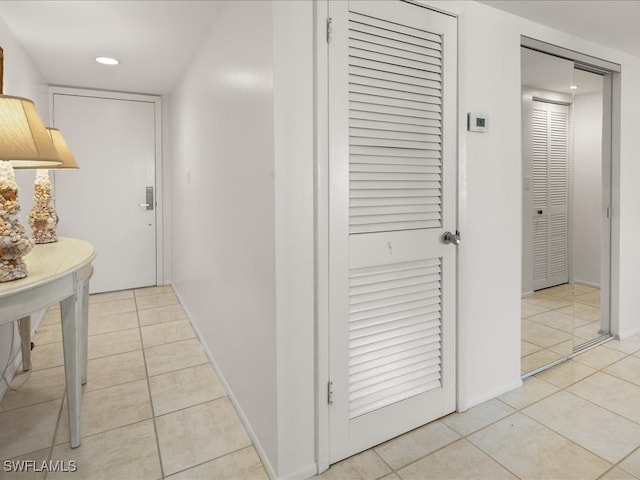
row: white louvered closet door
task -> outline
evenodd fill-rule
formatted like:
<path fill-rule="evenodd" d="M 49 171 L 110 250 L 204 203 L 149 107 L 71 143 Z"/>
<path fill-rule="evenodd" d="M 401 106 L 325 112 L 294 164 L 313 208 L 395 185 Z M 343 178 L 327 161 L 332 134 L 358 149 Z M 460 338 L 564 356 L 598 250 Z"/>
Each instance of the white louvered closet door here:
<path fill-rule="evenodd" d="M 334 462 L 447 414 L 455 409 L 455 247 L 441 242 L 445 230 L 456 231 L 456 20 L 452 17 L 401 1 L 330 2 L 332 36 L 329 47 L 330 151 L 330 372 L 333 393 L 330 411 L 330 462 Z"/>
<path fill-rule="evenodd" d="M 532 141 L 533 153 L 532 157 L 533 235 L 533 261 L 534 291 L 568 282 L 568 227 L 569 155 L 568 140 L 569 106 L 533 101 L 532 106 Z"/>

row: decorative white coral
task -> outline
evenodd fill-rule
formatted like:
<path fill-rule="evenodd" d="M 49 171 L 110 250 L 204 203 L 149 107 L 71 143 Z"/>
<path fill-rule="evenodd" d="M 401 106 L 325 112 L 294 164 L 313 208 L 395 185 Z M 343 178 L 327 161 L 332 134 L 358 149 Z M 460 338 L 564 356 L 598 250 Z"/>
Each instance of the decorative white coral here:
<path fill-rule="evenodd" d="M 0 282 L 13 280 L 25 277 L 27 273 L 26 265 L 23 260 L 23 256 L 27 254 L 33 247 L 35 243 L 34 239 L 26 237 L 24 227 L 19 223 L 18 212 L 20 208 L 18 201 L 18 190 L 13 169 L 9 161 L 0 161 Z"/>
<path fill-rule="evenodd" d="M 39 169 L 36 174 L 36 178 L 34 184 L 34 204 L 29 216 L 29 223 L 32 229 L 36 244 L 50 243 L 57 241 L 56 227 L 58 220 L 56 212 L 52 205 L 52 189 L 49 175 L 47 170 Z"/>

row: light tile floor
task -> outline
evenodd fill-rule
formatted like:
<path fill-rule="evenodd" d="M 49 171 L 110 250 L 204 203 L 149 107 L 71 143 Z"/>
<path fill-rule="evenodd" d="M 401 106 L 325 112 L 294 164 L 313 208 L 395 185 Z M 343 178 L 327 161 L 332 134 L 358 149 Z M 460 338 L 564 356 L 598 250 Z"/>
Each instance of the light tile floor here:
<path fill-rule="evenodd" d="M 69 449 L 58 309 L 50 310 L 35 336 L 34 371 L 17 376 L 0 406 L 0 479 L 211 479 L 266 479 L 265 470 L 170 288 L 156 287 L 147 289 L 96 295 L 90 298 L 88 382 L 83 395 L 83 438 L 81 448 Z M 345 480 L 476 479 L 640 479 L 640 335 L 622 341 L 612 340 L 525 381 L 524 386 L 463 413 L 448 416 L 338 463 L 317 478 Z M 77 473 L 18 473 L 5 471 L 5 460 L 77 462 Z"/>
<path fill-rule="evenodd" d="M 82 425 L 82 445 L 75 450 L 69 447 L 68 417 L 64 395 L 64 375 L 59 307 L 53 307 L 48 311 L 33 340 L 36 345 L 32 353 L 33 371 L 17 375 L 0 405 L 0 479 L 136 479 L 268 479 L 256 452 L 170 286 L 90 295 L 88 358 L 88 381 L 83 390 Z M 69 470 L 73 460 L 77 465 L 77 472 L 53 473 L 31 471 L 23 473 L 8 472 L 4 460 L 35 460 L 41 471 L 42 461 L 58 462 Z"/>
<path fill-rule="evenodd" d="M 575 284 L 565 284 L 535 292 L 533 296 L 523 298 L 521 302 L 522 351 L 521 370 L 523 374 L 530 372 L 572 354 L 573 348 L 600 336 L 600 291 L 596 288 Z"/>
<path fill-rule="evenodd" d="M 614 480 L 640 479 L 640 335 L 622 341 L 612 340 L 524 381 L 523 387 L 477 406 L 464 413 L 455 413 L 338 463 L 317 478 L 330 480 L 353 479 L 415 480 L 438 479 L 529 479 L 536 480 L 567 479 L 586 480 L 591 479 Z"/>

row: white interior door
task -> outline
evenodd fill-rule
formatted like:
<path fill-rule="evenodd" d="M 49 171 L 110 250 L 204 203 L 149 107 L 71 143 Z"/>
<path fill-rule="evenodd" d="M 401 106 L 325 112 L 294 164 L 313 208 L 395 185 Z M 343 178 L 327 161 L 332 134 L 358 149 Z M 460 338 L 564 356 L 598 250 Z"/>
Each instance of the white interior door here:
<path fill-rule="evenodd" d="M 400 1 L 330 2 L 331 38 L 329 47 L 330 291 L 330 459 L 332 463 L 454 411 L 455 407 L 455 346 L 456 250 L 442 241 L 445 230 L 456 231 L 456 20 L 446 15 Z"/>
<path fill-rule="evenodd" d="M 55 200 L 59 219 L 58 235 L 87 240 L 95 246 L 97 253 L 91 285 L 92 293 L 156 285 L 156 216 L 155 193 L 156 137 L 156 104 L 152 101 L 138 101 L 79 94 L 53 93 L 53 112 L 55 126 L 61 130 L 80 166 L 79 170 L 65 170 L 55 172 Z"/>
<path fill-rule="evenodd" d="M 564 105 L 533 101 L 531 127 L 532 143 L 532 181 L 533 263 L 534 291 L 568 282 L 568 250 L 569 150 L 568 145 L 569 107 Z"/>

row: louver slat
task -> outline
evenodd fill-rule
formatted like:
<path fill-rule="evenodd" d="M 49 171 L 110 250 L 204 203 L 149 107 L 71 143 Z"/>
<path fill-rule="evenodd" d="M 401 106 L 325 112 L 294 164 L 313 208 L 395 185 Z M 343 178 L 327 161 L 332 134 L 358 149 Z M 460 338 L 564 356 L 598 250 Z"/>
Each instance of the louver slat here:
<path fill-rule="evenodd" d="M 544 284 L 546 283 L 549 275 L 547 262 L 548 246 L 548 226 L 547 217 L 535 217 L 534 222 L 533 259 L 533 274 L 534 282 Z"/>
<path fill-rule="evenodd" d="M 567 246 L 567 239 L 568 235 L 567 228 L 567 218 L 566 214 L 550 215 L 550 223 L 549 234 L 550 238 L 548 256 L 549 254 L 549 276 L 552 277 L 565 275 L 568 269 Z"/>
<path fill-rule="evenodd" d="M 441 227 L 442 221 L 442 44 L 441 37 L 428 32 L 351 12 L 349 23 L 349 84 L 350 234 L 357 234 Z"/>
<path fill-rule="evenodd" d="M 349 404 L 350 418 L 354 418 L 382 407 L 441 386 L 441 259 L 425 260 L 350 270 L 349 291 L 350 316 L 349 325 Z"/>
<path fill-rule="evenodd" d="M 568 121 L 567 114 L 563 112 L 550 112 L 549 125 L 549 204 L 552 206 L 563 206 L 567 204 L 568 200 L 568 166 L 567 157 L 568 153 L 567 140 L 567 127 Z"/>
<path fill-rule="evenodd" d="M 431 47 L 441 50 L 441 39 L 439 35 L 426 31 L 369 16 L 354 12 L 349 12 L 349 30 L 365 31 L 369 31 L 391 39 L 395 39 L 407 44 L 423 46 L 428 48 Z"/>
<path fill-rule="evenodd" d="M 532 125 L 533 133 L 533 147 L 532 182 L 533 204 L 533 208 L 543 209 L 548 206 L 548 188 L 547 179 L 548 175 L 547 146 L 547 110 L 533 109 L 533 121 Z"/>

